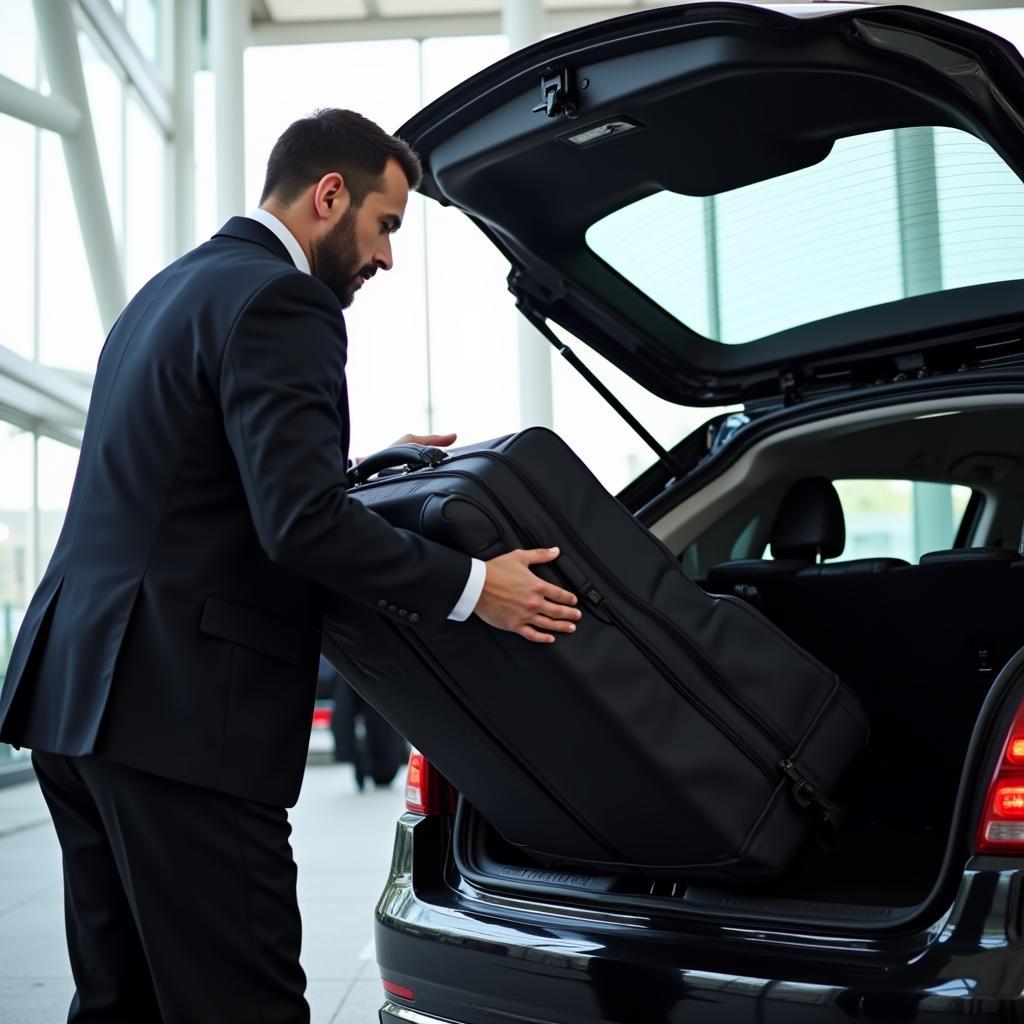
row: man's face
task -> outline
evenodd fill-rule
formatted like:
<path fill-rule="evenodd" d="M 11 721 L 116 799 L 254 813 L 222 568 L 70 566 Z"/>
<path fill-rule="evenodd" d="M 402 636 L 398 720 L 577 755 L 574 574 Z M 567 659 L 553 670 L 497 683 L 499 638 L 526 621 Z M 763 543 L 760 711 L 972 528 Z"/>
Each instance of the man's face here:
<path fill-rule="evenodd" d="M 404 215 L 409 193 L 408 182 L 399 164 L 391 158 L 387 163 L 382 179 L 382 189 L 368 194 L 359 208 L 348 207 L 336 225 L 313 246 L 312 272 L 332 290 L 344 309 L 352 303 L 356 291 L 379 270 L 389 270 L 393 265 L 390 235 L 399 228 Z"/>

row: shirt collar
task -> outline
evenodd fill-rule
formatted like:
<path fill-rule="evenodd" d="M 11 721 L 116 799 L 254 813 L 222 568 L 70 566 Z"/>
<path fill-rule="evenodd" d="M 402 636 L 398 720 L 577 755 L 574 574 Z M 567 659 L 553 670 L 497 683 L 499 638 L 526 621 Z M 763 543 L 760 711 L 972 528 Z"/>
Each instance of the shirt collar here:
<path fill-rule="evenodd" d="M 307 274 L 311 272 L 308 260 L 299 242 L 283 222 L 273 214 L 264 209 L 258 207 L 248 214 L 249 218 L 258 222 L 273 232 L 286 248 L 294 263 L 297 268 Z"/>

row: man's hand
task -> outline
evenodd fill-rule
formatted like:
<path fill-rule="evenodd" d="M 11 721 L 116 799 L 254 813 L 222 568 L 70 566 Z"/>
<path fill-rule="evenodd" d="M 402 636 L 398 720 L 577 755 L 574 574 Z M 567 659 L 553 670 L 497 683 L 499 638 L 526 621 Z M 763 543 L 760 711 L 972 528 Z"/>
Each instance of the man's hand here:
<path fill-rule="evenodd" d="M 554 633 L 571 633 L 575 631 L 575 622 L 581 618 L 581 612 L 575 608 L 578 599 L 572 593 L 541 579 L 530 570 L 530 565 L 551 562 L 560 554 L 556 547 L 527 550 L 515 550 L 487 561 L 484 587 L 474 613 L 491 626 L 516 633 L 530 641 L 541 643 L 555 642 Z"/>
<path fill-rule="evenodd" d="M 391 446 L 397 446 L 411 443 L 434 447 L 444 447 L 452 445 L 457 437 L 457 433 L 448 433 L 450 434 L 430 435 L 421 435 L 405 434 L 394 442 Z"/>
<path fill-rule="evenodd" d="M 457 438 L 456 432 L 442 435 L 421 435 L 405 434 L 387 447 L 394 447 L 411 443 L 434 447 L 445 447 L 451 445 Z M 352 461 L 357 465 L 363 461 L 365 457 L 354 457 Z"/>

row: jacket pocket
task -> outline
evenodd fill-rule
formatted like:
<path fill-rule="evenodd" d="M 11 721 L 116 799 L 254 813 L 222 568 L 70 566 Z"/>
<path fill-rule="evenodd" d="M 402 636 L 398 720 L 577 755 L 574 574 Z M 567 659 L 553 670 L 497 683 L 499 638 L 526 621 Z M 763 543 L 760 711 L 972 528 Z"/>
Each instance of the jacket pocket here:
<path fill-rule="evenodd" d="M 208 596 L 204 604 L 200 624 L 201 632 L 236 644 L 268 656 L 296 665 L 303 663 L 306 644 L 303 630 L 295 626 L 282 622 L 266 612 L 239 603 L 230 599 L 216 596 Z"/>

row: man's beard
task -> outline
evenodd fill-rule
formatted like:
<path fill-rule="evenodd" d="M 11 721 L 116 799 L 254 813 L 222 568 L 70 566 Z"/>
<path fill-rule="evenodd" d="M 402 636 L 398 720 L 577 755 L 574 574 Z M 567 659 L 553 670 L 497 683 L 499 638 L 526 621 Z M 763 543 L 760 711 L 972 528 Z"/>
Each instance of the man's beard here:
<path fill-rule="evenodd" d="M 334 293 L 343 309 L 351 305 L 362 273 L 373 274 L 377 270 L 375 265 L 364 265 L 360 263 L 356 237 L 356 210 L 350 207 L 331 231 L 313 246 L 312 273 Z"/>

